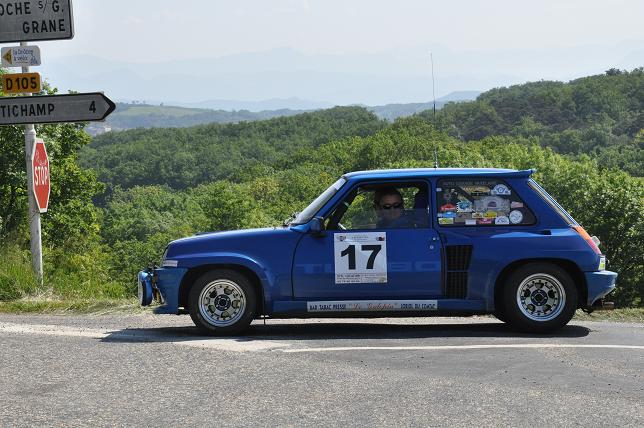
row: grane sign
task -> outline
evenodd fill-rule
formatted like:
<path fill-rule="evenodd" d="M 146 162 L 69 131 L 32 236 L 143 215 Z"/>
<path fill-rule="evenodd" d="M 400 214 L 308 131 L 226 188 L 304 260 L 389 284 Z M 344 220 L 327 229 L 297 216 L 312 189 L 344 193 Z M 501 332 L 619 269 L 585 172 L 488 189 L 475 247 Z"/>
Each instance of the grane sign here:
<path fill-rule="evenodd" d="M 0 43 L 23 41 L 36 41 L 70 39 L 74 36 L 71 0 L 24 0 L 20 1 L 0 0 Z"/>

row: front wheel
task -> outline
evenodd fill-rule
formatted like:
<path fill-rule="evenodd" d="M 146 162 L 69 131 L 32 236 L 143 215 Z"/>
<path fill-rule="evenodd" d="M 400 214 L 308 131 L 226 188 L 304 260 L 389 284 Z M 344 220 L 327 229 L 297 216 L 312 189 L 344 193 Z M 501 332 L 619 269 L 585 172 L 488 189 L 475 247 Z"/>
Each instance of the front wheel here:
<path fill-rule="evenodd" d="M 240 333 L 248 327 L 254 317 L 257 302 L 255 290 L 247 277 L 234 270 L 221 270 L 209 271 L 198 278 L 191 289 L 189 295 L 189 312 L 194 323 L 202 332 L 212 335 L 232 335 Z"/>
<path fill-rule="evenodd" d="M 573 316 L 577 306 L 577 290 L 569 274 L 558 266 L 547 263 L 532 263 L 521 267 L 511 274 L 505 284 L 503 297 L 504 301 L 504 316 L 510 324 L 522 331 L 540 333 L 550 332 L 566 325 Z"/>

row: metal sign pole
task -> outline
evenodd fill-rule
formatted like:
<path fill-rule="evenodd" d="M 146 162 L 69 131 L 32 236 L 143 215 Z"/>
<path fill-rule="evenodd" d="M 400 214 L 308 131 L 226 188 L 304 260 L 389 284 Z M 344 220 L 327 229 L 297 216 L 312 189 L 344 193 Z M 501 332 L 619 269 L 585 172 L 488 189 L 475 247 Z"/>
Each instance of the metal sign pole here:
<path fill-rule="evenodd" d="M 42 247 L 41 234 L 41 226 L 40 213 L 35 200 L 35 196 L 33 186 L 33 178 L 32 161 L 31 156 L 36 139 L 35 124 L 25 124 L 25 154 L 27 174 L 27 189 L 29 205 L 30 241 L 33 269 L 39 283 L 42 285 L 43 281 Z M 29 66 L 22 66 L 23 73 L 29 73 Z M 20 42 L 20 46 L 27 46 L 27 42 Z M 33 94 L 29 93 L 25 96 L 30 96 Z"/>

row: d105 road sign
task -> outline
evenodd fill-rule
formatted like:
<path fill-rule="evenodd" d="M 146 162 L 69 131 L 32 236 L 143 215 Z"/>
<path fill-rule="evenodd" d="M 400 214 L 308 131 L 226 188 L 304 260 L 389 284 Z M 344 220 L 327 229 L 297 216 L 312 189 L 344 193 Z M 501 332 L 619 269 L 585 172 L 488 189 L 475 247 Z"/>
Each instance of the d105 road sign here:
<path fill-rule="evenodd" d="M 10 97 L 0 98 L 0 125 L 29 124 L 44 123 L 101 121 L 115 109 L 115 104 L 103 94 L 98 92 L 91 93 L 45 96 L 19 97 Z"/>
<path fill-rule="evenodd" d="M 32 186 L 35 198 L 40 213 L 47 211 L 51 186 L 50 185 L 49 160 L 48 157 L 43 139 L 37 138 L 32 150 L 31 161 L 33 185 Z"/>
<path fill-rule="evenodd" d="M 28 93 L 37 93 L 41 91 L 41 76 L 37 73 L 5 73 L 2 77 L 3 90 L 5 94 Z"/>
<path fill-rule="evenodd" d="M 1 0 L 0 5 L 0 43 L 24 41 L 69 39 L 73 38 L 73 21 L 71 0 L 15 0 L 11 1 Z"/>
<path fill-rule="evenodd" d="M 19 46 L 17 47 L 5 47 L 1 48 L 1 62 L 3 67 L 22 67 L 37 66 L 41 65 L 41 58 L 39 46 Z"/>

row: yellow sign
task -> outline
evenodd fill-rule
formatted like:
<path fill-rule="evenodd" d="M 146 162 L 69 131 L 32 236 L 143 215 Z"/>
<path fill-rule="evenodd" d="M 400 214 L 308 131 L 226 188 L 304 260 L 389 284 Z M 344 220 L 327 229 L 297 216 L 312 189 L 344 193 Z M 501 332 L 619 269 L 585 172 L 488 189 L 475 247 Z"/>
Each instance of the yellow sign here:
<path fill-rule="evenodd" d="M 5 94 L 30 93 L 37 93 L 41 91 L 41 78 L 39 73 L 6 73 L 2 75 L 2 89 Z"/>

